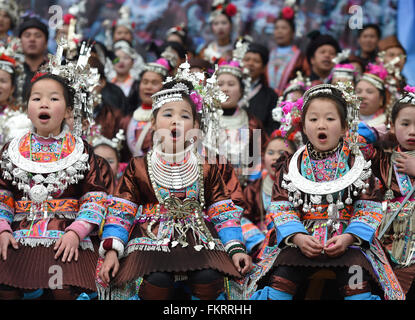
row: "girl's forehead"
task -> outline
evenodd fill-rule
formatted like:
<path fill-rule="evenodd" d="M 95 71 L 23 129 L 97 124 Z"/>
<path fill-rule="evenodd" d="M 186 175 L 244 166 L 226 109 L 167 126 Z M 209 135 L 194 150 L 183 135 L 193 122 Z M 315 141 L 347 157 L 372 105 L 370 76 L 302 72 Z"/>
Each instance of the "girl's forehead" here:
<path fill-rule="evenodd" d="M 398 112 L 397 117 L 397 119 L 401 119 L 403 118 L 413 120 L 415 121 L 415 106 L 411 105 L 409 105 L 404 107 Z"/>
<path fill-rule="evenodd" d="M 218 81 L 238 81 L 238 78 L 234 75 L 230 73 L 223 73 L 218 76 Z"/>
<path fill-rule="evenodd" d="M 192 109 L 190 104 L 186 100 L 182 100 L 180 101 L 175 101 L 169 102 L 163 105 L 160 110 L 162 112 L 168 110 L 179 112 L 186 111 L 191 112 Z"/>
<path fill-rule="evenodd" d="M 37 81 L 33 84 L 31 92 L 33 93 L 36 92 L 56 92 L 63 93 L 63 88 L 62 84 L 55 80 L 47 78 L 48 79 L 42 79 Z"/>
<path fill-rule="evenodd" d="M 276 139 L 271 140 L 268 144 L 266 148 L 266 150 L 270 149 L 274 149 L 279 148 L 282 146 L 285 146 L 285 143 L 283 139 L 279 138 L 274 138 Z"/>
<path fill-rule="evenodd" d="M 309 105 L 306 112 L 319 112 L 317 113 L 324 112 L 337 111 L 337 106 L 336 102 L 332 99 L 328 97 L 316 97 L 318 98 L 313 98 L 309 103 Z"/>

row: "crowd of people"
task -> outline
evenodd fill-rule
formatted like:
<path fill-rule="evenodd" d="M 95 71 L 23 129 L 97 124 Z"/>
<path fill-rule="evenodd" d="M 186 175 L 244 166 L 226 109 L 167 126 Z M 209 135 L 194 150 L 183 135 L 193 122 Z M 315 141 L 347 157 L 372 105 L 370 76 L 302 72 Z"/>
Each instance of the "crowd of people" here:
<path fill-rule="evenodd" d="M 213 0 L 209 22 L 215 39 L 197 52 L 191 49 L 185 25 L 171 26 L 153 61 L 146 61 L 134 48 L 133 20 L 128 19 L 128 8 L 121 7 L 120 18 L 110 25 L 107 44 L 84 38 L 76 16 L 68 12 L 56 33 L 57 52 L 46 54 L 50 28 L 36 17 L 21 19 L 14 0 L 0 0 L 0 299 L 163 300 L 167 299 L 238 300 L 341 299 L 350 300 L 401 300 L 414 298 L 415 254 L 414 192 L 415 162 L 415 87 L 408 86 L 402 74 L 407 52 L 395 36 L 384 37 L 378 24 L 366 24 L 357 34 L 358 52 L 341 47 L 333 36 L 314 31 L 307 34 L 305 50 L 296 47 L 295 2 L 289 0 L 274 23 L 275 47 L 269 48 L 246 35 L 232 42 L 233 20 L 239 8 L 226 0 Z M 62 269 L 59 286 L 51 287 L 51 265 Z M 350 269 L 359 267 L 359 279 Z"/>

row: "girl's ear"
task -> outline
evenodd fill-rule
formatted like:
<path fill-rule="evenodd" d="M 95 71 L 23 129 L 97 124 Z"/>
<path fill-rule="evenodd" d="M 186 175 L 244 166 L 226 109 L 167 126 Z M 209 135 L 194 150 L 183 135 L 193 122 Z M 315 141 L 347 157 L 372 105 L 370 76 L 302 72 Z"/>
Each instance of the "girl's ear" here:
<path fill-rule="evenodd" d="M 390 126 L 390 133 L 393 133 L 391 134 L 396 135 L 395 127 L 393 123 L 391 123 Z"/>
<path fill-rule="evenodd" d="M 154 132 L 156 129 L 156 120 L 154 116 L 152 116 L 151 119 L 151 126 Z"/>
<path fill-rule="evenodd" d="M 73 110 L 68 107 L 67 107 L 65 111 L 65 115 L 64 118 L 65 120 L 70 118 L 70 116 L 71 118 L 73 114 Z"/>

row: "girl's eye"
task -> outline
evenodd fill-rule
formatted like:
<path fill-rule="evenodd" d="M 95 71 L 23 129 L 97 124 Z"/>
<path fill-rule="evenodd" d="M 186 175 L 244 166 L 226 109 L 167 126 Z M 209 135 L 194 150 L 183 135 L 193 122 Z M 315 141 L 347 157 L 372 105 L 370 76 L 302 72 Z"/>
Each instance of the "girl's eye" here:
<path fill-rule="evenodd" d="M 274 153 L 275 152 L 271 150 L 267 152 L 268 155 L 272 156 Z"/>
<path fill-rule="evenodd" d="M 186 119 L 190 119 L 190 116 L 188 115 L 182 115 L 182 118 Z"/>

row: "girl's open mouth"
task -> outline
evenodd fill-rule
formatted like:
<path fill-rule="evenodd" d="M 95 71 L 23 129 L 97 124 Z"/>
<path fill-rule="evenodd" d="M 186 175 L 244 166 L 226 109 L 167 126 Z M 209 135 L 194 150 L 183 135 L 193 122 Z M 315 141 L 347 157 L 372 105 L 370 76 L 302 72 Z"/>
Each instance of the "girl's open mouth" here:
<path fill-rule="evenodd" d="M 45 113 L 41 113 L 39 116 L 39 119 L 44 120 L 49 120 L 51 118 L 49 114 Z"/>
<path fill-rule="evenodd" d="M 327 135 L 325 133 L 322 133 L 318 134 L 318 139 L 321 140 L 326 140 L 327 139 Z"/>
<path fill-rule="evenodd" d="M 181 135 L 181 134 L 180 130 L 174 129 L 172 129 L 171 132 L 171 136 L 173 139 L 174 140 L 178 139 Z"/>
<path fill-rule="evenodd" d="M 39 113 L 39 119 L 41 123 L 46 123 L 50 120 L 51 116 L 49 114 L 45 113 L 41 113 L 40 115 Z"/>

